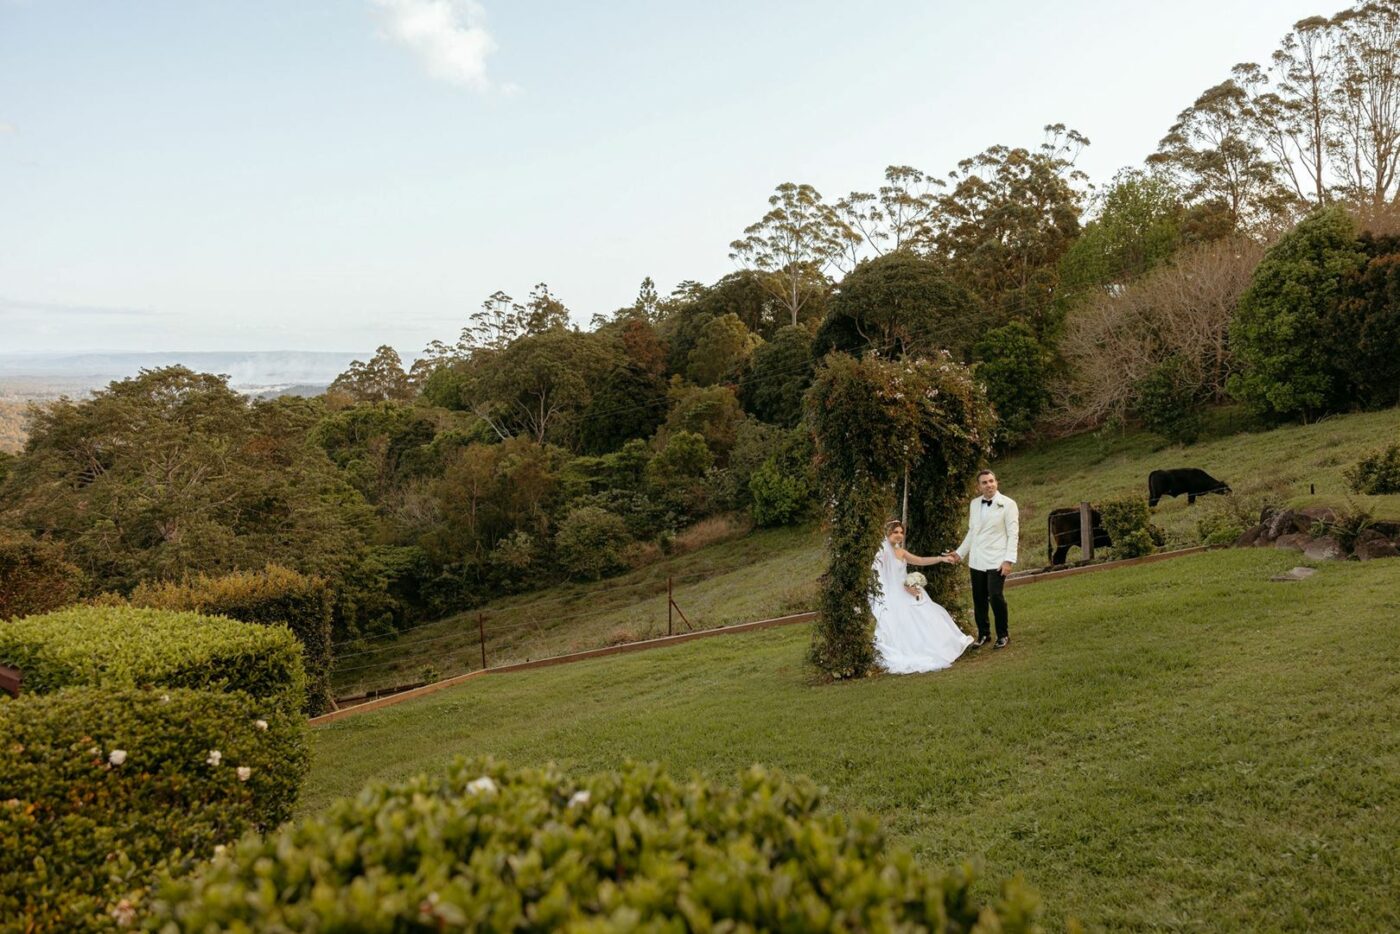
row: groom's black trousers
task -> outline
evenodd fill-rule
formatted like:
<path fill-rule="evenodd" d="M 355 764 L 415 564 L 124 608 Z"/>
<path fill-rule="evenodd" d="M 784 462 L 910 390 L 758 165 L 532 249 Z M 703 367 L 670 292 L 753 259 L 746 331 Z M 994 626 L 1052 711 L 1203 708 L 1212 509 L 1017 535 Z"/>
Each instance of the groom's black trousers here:
<path fill-rule="evenodd" d="M 1000 572 L 999 567 L 988 570 L 971 570 L 974 612 L 979 638 L 989 637 L 989 606 L 995 618 L 997 639 L 1008 638 L 1008 610 L 1004 595 L 1005 578 Z"/>

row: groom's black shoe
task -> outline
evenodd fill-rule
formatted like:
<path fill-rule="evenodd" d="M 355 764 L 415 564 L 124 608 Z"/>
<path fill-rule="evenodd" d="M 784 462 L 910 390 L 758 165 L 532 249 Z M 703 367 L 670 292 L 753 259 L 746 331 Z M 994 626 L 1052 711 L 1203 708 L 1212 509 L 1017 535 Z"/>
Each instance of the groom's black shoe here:
<path fill-rule="evenodd" d="M 994 643 L 994 649 L 1000 649 L 1006 647 L 1009 642 L 1009 637 L 1001 637 Z"/>
<path fill-rule="evenodd" d="M 987 644 L 990 640 L 990 637 L 986 635 L 979 635 L 971 644 L 970 648 L 980 648 Z"/>

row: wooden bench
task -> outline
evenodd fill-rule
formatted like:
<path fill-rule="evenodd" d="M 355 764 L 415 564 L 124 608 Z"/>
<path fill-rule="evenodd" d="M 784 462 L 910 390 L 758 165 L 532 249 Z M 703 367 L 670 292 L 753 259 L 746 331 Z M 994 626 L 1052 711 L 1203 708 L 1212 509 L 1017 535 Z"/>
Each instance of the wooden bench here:
<path fill-rule="evenodd" d="M 14 697 L 18 697 L 20 693 L 22 680 L 22 672 L 18 669 L 10 666 L 0 665 L 0 690 Z"/>

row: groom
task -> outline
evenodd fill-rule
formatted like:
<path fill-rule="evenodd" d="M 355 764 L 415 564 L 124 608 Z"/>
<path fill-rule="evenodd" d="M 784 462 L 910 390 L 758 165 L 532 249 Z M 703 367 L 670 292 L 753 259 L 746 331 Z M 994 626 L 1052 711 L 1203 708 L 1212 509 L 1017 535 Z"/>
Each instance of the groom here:
<path fill-rule="evenodd" d="M 967 560 L 971 573 L 975 618 L 979 634 L 972 647 L 982 647 L 989 639 L 989 606 L 995 617 L 997 639 L 993 648 L 999 649 L 1008 645 L 1007 605 L 1003 594 L 1005 580 L 1017 559 L 1019 524 L 1017 503 L 999 492 L 996 476 L 992 471 L 983 469 L 977 476 L 977 484 L 980 495 L 971 501 L 967 534 L 953 554 L 959 560 Z"/>

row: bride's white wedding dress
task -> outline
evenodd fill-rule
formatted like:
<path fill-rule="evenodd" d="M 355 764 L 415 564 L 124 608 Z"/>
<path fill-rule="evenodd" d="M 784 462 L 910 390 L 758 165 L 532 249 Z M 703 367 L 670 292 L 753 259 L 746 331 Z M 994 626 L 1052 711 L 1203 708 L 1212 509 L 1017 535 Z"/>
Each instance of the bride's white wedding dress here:
<path fill-rule="evenodd" d="M 870 596 L 870 604 L 875 620 L 875 648 L 886 671 L 898 674 L 933 671 L 950 667 L 974 639 L 961 631 L 945 609 L 931 600 L 923 588 L 919 588 L 919 597 L 912 596 L 903 586 L 907 571 L 906 562 L 898 558 L 890 542 L 885 541 L 873 564 L 880 590 Z"/>

